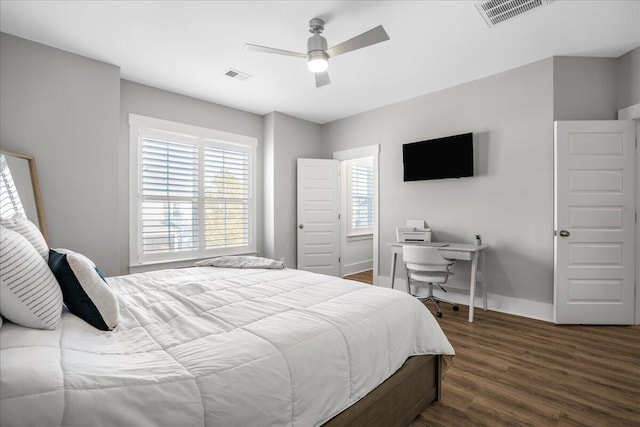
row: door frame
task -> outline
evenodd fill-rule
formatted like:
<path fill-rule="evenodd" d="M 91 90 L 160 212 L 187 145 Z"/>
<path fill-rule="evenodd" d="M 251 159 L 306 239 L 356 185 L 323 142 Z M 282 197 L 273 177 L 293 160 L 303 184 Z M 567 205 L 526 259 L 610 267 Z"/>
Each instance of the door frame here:
<path fill-rule="evenodd" d="M 365 146 L 347 150 L 339 151 L 333 153 L 333 159 L 342 161 L 347 160 L 365 157 L 373 157 L 374 192 L 374 214 L 373 237 L 373 284 L 375 287 L 378 283 L 379 259 L 379 162 L 380 144 Z M 344 259 L 343 248 L 341 244 L 341 259 Z M 343 227 L 341 225 L 341 242 L 344 237 L 342 234 Z M 340 266 L 342 271 L 342 262 Z"/>
<path fill-rule="evenodd" d="M 634 120 L 636 123 L 636 215 L 640 212 L 640 151 L 638 148 L 638 141 L 640 138 L 640 103 L 618 110 L 618 120 Z M 635 274 L 635 325 L 640 325 L 640 263 L 636 263 Z M 636 254 L 640 254 L 640 224 L 637 217 L 636 218 L 636 234 L 635 238 Z"/>

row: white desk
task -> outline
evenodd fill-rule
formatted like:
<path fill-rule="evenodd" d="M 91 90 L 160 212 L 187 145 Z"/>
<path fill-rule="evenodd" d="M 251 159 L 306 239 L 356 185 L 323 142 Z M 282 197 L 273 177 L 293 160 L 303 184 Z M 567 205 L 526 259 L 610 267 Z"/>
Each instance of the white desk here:
<path fill-rule="evenodd" d="M 474 307 L 476 288 L 478 274 L 478 261 L 483 251 L 489 246 L 483 245 L 452 243 L 448 243 L 448 246 L 437 247 L 443 256 L 448 259 L 471 261 L 470 295 L 469 310 L 469 322 L 473 322 L 474 314 Z M 387 243 L 391 248 L 392 257 L 391 260 L 391 288 L 394 288 L 397 259 L 397 255 L 402 252 L 403 245 L 420 245 L 420 243 Z M 483 274 L 482 280 L 483 300 L 483 309 L 487 310 L 486 279 L 484 272 L 484 265 L 481 265 L 481 270 Z M 484 264 L 484 254 L 481 258 Z"/>

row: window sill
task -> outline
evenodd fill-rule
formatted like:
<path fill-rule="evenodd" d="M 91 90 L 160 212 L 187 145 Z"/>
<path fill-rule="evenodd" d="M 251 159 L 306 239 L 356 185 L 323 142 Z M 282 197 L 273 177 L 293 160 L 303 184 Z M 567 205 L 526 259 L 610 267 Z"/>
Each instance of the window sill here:
<path fill-rule="evenodd" d="M 221 255 L 216 255 L 204 257 L 198 257 L 185 259 L 156 261 L 143 263 L 129 266 L 129 274 L 141 273 L 143 272 L 167 269 L 175 269 L 179 268 L 192 267 L 195 262 L 202 260 L 224 256 L 243 255 L 257 256 L 258 252 L 244 252 L 240 253 Z"/>
<path fill-rule="evenodd" d="M 357 234 L 347 235 L 346 240 L 350 242 L 351 241 L 371 240 L 373 239 L 373 233 L 366 233 L 364 234 Z"/>

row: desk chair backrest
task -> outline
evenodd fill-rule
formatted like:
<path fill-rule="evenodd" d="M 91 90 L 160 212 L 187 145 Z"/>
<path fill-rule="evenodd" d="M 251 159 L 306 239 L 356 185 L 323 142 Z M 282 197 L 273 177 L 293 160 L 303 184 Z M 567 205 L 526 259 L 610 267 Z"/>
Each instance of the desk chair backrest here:
<path fill-rule="evenodd" d="M 436 317 L 442 317 L 442 313 L 438 302 L 434 297 L 433 290 L 434 284 L 438 285 L 442 290 L 446 292 L 446 290 L 442 285 L 446 283 L 450 274 L 450 270 L 455 261 L 446 259 L 441 254 L 439 250 L 435 247 L 403 245 L 403 260 L 405 264 L 407 272 L 407 292 L 412 295 L 411 285 L 421 283 L 428 284 L 429 288 L 429 295 L 425 298 L 420 298 L 426 301 L 430 301 L 437 308 Z M 457 311 L 459 306 L 454 305 L 452 310 Z"/>
<path fill-rule="evenodd" d="M 407 269 L 415 271 L 443 272 L 447 272 L 451 265 L 455 264 L 455 261 L 446 259 L 443 257 L 438 249 L 434 247 L 405 245 L 403 248 L 403 260 Z"/>

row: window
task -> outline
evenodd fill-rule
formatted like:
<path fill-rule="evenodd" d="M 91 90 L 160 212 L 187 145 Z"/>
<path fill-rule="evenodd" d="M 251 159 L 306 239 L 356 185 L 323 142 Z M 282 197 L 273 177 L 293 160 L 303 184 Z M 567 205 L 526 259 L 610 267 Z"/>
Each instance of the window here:
<path fill-rule="evenodd" d="M 132 174 L 133 185 L 131 209 L 131 264 L 137 265 L 155 262 L 184 260 L 211 256 L 255 252 L 255 207 L 253 195 L 253 184 L 255 149 L 255 139 L 202 128 L 131 115 L 132 165 L 136 166 Z"/>
<path fill-rule="evenodd" d="M 347 186 L 348 236 L 371 234 L 373 231 L 374 215 L 374 191 L 373 160 L 372 156 L 362 158 L 347 160 Z"/>

